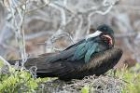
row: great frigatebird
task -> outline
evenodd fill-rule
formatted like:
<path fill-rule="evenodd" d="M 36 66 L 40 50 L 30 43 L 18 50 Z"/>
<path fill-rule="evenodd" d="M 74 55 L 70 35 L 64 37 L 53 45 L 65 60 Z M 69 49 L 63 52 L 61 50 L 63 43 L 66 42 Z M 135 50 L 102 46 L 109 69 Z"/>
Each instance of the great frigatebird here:
<path fill-rule="evenodd" d="M 122 50 L 120 49 L 114 48 L 114 44 L 115 42 L 114 37 L 114 33 L 112 29 L 109 26 L 105 25 L 100 25 L 94 33 L 89 35 L 84 39 L 70 46 L 62 51 L 55 53 L 50 53 L 43 55 L 41 55 L 35 58 L 29 58 L 25 64 L 23 65 L 28 69 L 33 66 L 36 66 L 37 68 L 37 76 L 40 77 L 58 77 L 63 80 L 77 79 L 81 79 L 86 76 L 96 74 L 94 75 L 99 75 L 103 74 L 114 67 L 121 57 L 122 55 Z M 12 64 L 14 64 L 13 61 L 8 61 Z"/>

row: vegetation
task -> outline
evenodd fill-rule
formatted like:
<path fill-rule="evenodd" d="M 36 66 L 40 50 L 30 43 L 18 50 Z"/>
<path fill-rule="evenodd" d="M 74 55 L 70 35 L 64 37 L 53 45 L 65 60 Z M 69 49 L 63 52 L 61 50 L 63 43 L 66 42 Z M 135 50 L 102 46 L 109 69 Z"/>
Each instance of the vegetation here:
<path fill-rule="evenodd" d="M 115 77 L 113 76 L 109 76 L 110 74 L 106 75 L 108 76 L 101 76 L 97 77 L 93 76 L 84 78 L 86 79 L 81 80 L 77 80 L 73 81 L 70 83 L 65 82 L 64 84 L 59 85 L 60 90 L 59 90 L 57 85 L 54 84 L 54 85 L 47 84 L 47 82 L 50 82 L 50 78 L 40 79 L 42 78 L 32 78 L 32 76 L 29 71 L 26 70 L 22 68 L 18 70 L 14 69 L 16 68 L 10 67 L 7 71 L 3 73 L 2 70 L 3 66 L 4 68 L 7 66 L 3 65 L 0 65 L 1 70 L 0 77 L 0 93 L 20 93 L 18 92 L 25 93 L 37 93 L 43 91 L 47 91 L 49 90 L 45 87 L 50 87 L 49 93 L 51 91 L 56 91 L 54 87 L 57 86 L 57 89 L 58 93 L 61 91 L 64 91 L 70 93 L 73 91 L 77 92 L 78 93 L 92 93 L 93 91 L 98 93 L 108 91 L 108 93 L 112 93 L 110 92 L 113 91 L 116 93 L 115 91 L 120 91 L 118 92 L 125 93 L 140 93 L 140 76 L 139 71 L 140 65 L 137 64 L 136 67 L 135 67 L 128 69 L 124 68 L 118 71 L 117 72 Z M 44 83 L 44 88 L 40 87 L 42 83 L 43 85 Z M 108 89 L 108 84 L 111 87 L 109 88 Z M 54 83 L 53 79 L 51 83 Z M 60 81 L 59 84 L 60 82 L 62 83 L 64 81 Z M 50 86 L 51 86 L 52 86 L 51 89 Z"/>
<path fill-rule="evenodd" d="M 139 74 L 140 69 L 140 65 L 138 63 L 136 66 L 130 69 L 123 69 L 120 71 L 118 71 L 117 76 L 123 80 L 124 80 L 125 84 L 124 82 L 125 85 L 123 89 L 122 93 L 140 93 L 140 72 Z"/>
<path fill-rule="evenodd" d="M 48 80 L 48 78 L 44 79 L 36 78 L 38 79 L 32 78 L 32 77 L 30 73 L 24 69 L 20 68 L 22 69 L 16 70 L 15 68 L 11 67 L 8 68 L 9 67 L 6 66 L 1 64 L 0 67 L 1 72 L 0 75 L 0 93 L 20 93 L 18 92 L 23 93 L 34 93 L 38 87 L 39 83 L 43 82 L 43 80 L 46 81 Z M 7 68 L 6 67 L 9 69 L 6 70 L 8 71 L 3 72 L 3 69 Z M 2 63 L 1 61 L 0 63 Z"/>

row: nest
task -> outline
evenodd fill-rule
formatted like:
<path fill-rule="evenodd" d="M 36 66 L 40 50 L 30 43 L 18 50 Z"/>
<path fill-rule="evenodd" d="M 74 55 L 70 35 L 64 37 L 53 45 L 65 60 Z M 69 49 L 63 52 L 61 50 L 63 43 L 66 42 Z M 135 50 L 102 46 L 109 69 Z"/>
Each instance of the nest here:
<path fill-rule="evenodd" d="M 83 78 L 85 79 L 79 80 L 74 80 L 66 82 L 64 81 L 58 80 L 58 79 L 47 82 L 46 83 L 40 84 L 40 86 L 37 91 L 40 93 L 42 92 L 45 93 L 82 93 L 80 92 L 84 91 L 84 89 L 90 93 L 121 93 L 124 86 L 124 82 L 122 80 L 109 76 L 101 76 L 97 77 L 93 75 L 94 76 L 90 76 Z M 88 92 L 83 92 L 86 93 Z"/>

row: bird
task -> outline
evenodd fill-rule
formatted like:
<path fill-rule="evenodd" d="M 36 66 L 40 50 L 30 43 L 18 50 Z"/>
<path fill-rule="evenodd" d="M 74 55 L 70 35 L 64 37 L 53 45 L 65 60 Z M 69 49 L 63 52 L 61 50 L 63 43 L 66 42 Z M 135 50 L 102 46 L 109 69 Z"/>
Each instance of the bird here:
<path fill-rule="evenodd" d="M 92 75 L 96 75 L 98 76 L 105 73 L 109 70 L 113 68 L 118 62 L 122 55 L 122 50 L 118 48 L 114 48 L 115 41 L 114 37 L 114 33 L 113 29 L 109 26 L 105 24 L 98 26 L 95 32 L 91 34 L 86 36 L 85 38 L 74 44 L 59 52 L 53 53 L 48 53 L 40 55 L 39 56 L 27 59 L 27 63 L 26 61 L 24 65 L 27 69 L 29 69 L 33 66 L 36 66 L 37 68 L 37 73 L 36 71 L 37 77 L 45 78 L 43 77 L 58 77 L 59 79 L 67 81 L 67 80 L 76 79 L 81 79 L 85 77 L 86 76 Z M 8 61 L 9 63 L 14 64 L 15 61 Z"/>

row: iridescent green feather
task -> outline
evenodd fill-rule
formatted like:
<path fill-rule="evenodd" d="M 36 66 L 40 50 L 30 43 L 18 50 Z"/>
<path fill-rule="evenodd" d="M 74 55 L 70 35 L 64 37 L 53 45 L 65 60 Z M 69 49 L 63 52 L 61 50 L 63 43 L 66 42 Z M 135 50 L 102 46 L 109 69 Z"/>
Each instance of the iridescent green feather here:
<path fill-rule="evenodd" d="M 90 48 L 89 47 L 85 55 L 85 63 L 89 62 L 92 55 L 94 53 L 97 51 L 98 43 L 95 43 L 91 45 Z"/>
<path fill-rule="evenodd" d="M 76 50 L 72 59 L 73 60 L 78 60 L 82 58 L 84 58 L 85 62 L 89 62 L 92 54 L 96 51 L 98 44 L 98 43 L 93 42 L 95 41 L 89 41 L 87 42 L 86 42 L 77 46 Z"/>
<path fill-rule="evenodd" d="M 86 51 L 86 47 L 85 49 L 86 43 L 82 43 L 84 44 L 81 44 L 77 47 L 73 57 L 72 60 L 78 60 L 82 58 L 82 56 L 83 58 Z"/>

